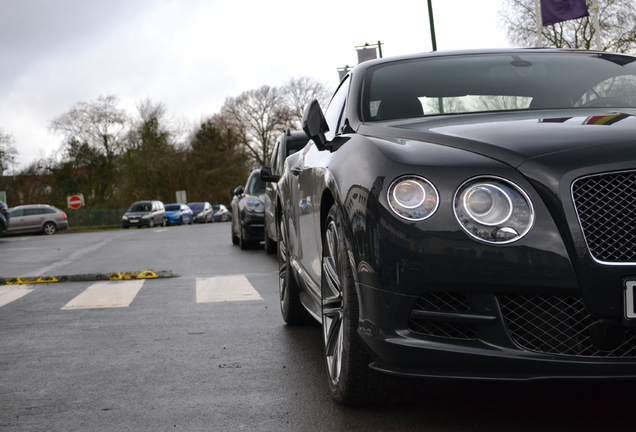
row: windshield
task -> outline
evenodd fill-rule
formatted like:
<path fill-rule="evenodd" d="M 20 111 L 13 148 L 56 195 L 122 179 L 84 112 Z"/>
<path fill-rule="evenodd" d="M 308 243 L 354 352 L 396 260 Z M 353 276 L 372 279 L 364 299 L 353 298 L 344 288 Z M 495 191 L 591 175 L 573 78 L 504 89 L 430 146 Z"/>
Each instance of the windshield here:
<path fill-rule="evenodd" d="M 165 211 L 177 211 L 181 210 L 181 206 L 177 204 L 178 205 L 166 205 L 165 207 Z"/>
<path fill-rule="evenodd" d="M 556 108 L 578 108 L 594 106 L 605 106 L 621 108 L 636 107 L 636 58 L 614 54 L 570 53 L 559 52 L 549 53 L 531 53 L 454 56 L 401 61 L 379 65 L 370 69 L 366 78 L 363 99 L 363 121 L 374 121 L 451 114 L 476 113 L 480 112 Z"/>
<path fill-rule="evenodd" d="M 136 203 L 132 205 L 128 211 L 131 212 L 147 212 L 151 211 L 152 206 L 151 203 Z"/>
<path fill-rule="evenodd" d="M 246 189 L 246 194 L 251 195 L 261 195 L 265 193 L 266 183 L 260 179 L 260 175 L 259 172 L 254 172 L 250 177 Z"/>
<path fill-rule="evenodd" d="M 190 203 L 192 204 L 188 204 L 192 211 L 199 211 L 203 210 L 204 205 L 201 203 Z"/>

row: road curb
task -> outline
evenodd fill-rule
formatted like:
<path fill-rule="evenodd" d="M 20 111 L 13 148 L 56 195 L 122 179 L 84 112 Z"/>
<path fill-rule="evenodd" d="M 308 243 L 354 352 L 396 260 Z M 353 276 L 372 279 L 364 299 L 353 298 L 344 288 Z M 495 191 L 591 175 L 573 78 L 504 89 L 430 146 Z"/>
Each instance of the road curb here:
<path fill-rule="evenodd" d="M 174 274 L 171 270 L 165 271 L 142 270 L 144 271 L 120 272 L 113 272 L 105 274 L 100 273 L 52 276 L 18 277 L 20 278 L 0 278 L 0 285 L 40 284 L 45 283 L 70 282 L 91 281 L 109 281 L 143 279 L 170 278 L 177 277 L 181 275 Z"/>

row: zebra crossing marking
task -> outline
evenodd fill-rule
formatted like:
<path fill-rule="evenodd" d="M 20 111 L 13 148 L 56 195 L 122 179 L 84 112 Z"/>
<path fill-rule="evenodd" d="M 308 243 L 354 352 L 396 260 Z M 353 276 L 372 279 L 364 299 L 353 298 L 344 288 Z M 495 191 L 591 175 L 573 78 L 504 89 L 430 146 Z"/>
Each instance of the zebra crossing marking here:
<path fill-rule="evenodd" d="M 28 294 L 34 290 L 27 286 L 21 285 L 23 286 L 0 286 L 0 307 L 4 306 Z"/>
<path fill-rule="evenodd" d="M 145 279 L 132 279 L 134 280 L 108 281 L 100 281 L 92 284 L 66 304 L 61 310 L 68 310 L 128 307 L 144 285 Z M 245 275 L 233 275 L 204 278 L 196 278 L 196 303 L 205 303 L 251 301 L 263 300 L 258 291 L 254 288 Z M 6 285 L 0 287 L 0 308 L 38 289 L 38 285 Z"/>
<path fill-rule="evenodd" d="M 144 284 L 144 280 L 128 280 L 124 281 L 114 281 L 98 282 L 93 284 L 65 305 L 61 310 L 87 309 L 98 308 L 111 308 L 128 307 Z"/>
<path fill-rule="evenodd" d="M 196 281 L 196 293 L 197 303 L 224 302 L 259 300 L 263 300 L 259 294 L 244 275 L 236 275 L 232 276 L 222 276 L 210 278 L 198 278 Z"/>

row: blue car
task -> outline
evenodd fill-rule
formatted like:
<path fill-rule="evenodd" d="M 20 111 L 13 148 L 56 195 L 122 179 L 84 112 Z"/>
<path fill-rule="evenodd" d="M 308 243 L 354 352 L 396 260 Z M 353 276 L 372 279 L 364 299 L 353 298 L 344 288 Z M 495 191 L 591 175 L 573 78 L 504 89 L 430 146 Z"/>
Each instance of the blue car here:
<path fill-rule="evenodd" d="M 173 225 L 192 224 L 194 218 L 192 210 L 187 205 L 183 204 L 166 204 L 165 207 L 165 211 L 166 221 L 168 225 Z"/>

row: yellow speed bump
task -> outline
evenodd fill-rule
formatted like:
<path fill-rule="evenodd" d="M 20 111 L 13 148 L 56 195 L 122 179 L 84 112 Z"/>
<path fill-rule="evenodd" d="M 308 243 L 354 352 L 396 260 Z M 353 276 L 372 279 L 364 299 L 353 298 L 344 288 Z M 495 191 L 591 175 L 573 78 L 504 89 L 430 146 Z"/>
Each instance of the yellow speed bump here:
<path fill-rule="evenodd" d="M 180 276 L 169 271 L 162 271 L 144 270 L 142 271 L 120 272 L 115 272 L 104 274 L 100 273 L 90 274 L 83 274 L 56 276 L 42 276 L 30 277 L 8 278 L 0 278 L 0 285 L 34 284 L 43 283 L 69 282 L 84 281 L 99 281 L 110 280 L 114 281 L 121 280 L 144 279 L 165 278 L 177 277 Z"/>
<path fill-rule="evenodd" d="M 110 280 L 121 280 L 140 279 L 144 279 L 159 278 L 160 276 L 152 270 L 146 270 L 144 271 L 124 272 L 120 272 L 110 273 L 106 275 L 106 278 Z"/>
<path fill-rule="evenodd" d="M 43 276 L 41 277 L 32 277 L 12 278 L 8 278 L 3 280 L 6 285 L 28 284 L 49 283 L 54 283 L 60 281 L 54 276 Z"/>

